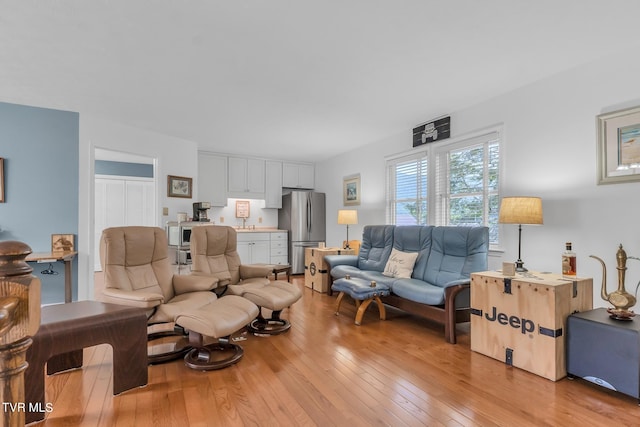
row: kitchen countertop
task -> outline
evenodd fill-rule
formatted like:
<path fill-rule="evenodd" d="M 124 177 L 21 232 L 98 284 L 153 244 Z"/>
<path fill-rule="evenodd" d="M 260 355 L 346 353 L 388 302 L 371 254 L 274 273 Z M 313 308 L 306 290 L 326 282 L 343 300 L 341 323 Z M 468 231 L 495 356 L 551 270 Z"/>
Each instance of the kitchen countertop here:
<path fill-rule="evenodd" d="M 264 227 L 248 228 L 243 229 L 241 228 L 233 227 L 237 232 L 242 233 L 257 233 L 261 232 L 264 233 L 283 232 L 287 232 L 287 230 L 283 230 L 275 228 L 268 227 Z"/>

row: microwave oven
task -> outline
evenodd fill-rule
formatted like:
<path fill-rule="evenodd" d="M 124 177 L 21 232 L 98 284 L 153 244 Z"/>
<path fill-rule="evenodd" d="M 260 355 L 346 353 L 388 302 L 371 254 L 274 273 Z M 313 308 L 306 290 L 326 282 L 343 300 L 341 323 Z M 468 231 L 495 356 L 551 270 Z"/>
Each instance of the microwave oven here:
<path fill-rule="evenodd" d="M 171 224 L 167 224 L 167 234 L 169 246 L 190 247 L 190 239 L 192 228 L 192 226 L 188 226 L 182 225 L 178 226 L 177 223 L 175 225 Z"/>

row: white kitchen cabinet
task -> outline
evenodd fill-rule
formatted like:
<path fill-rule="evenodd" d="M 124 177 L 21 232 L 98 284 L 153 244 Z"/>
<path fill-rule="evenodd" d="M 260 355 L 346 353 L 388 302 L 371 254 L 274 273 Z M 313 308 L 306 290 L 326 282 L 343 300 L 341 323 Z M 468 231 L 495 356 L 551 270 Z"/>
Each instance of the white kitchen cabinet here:
<path fill-rule="evenodd" d="M 242 264 L 253 264 L 257 263 L 274 264 L 288 264 L 288 235 L 286 231 L 268 232 L 257 232 L 250 231 L 246 232 L 237 232 L 237 250 Z"/>
<path fill-rule="evenodd" d="M 282 208 L 282 163 L 278 161 L 265 161 L 265 208 L 274 208 L 278 209 Z"/>
<path fill-rule="evenodd" d="M 250 232 L 238 232 L 237 237 L 237 250 L 242 264 L 270 263 L 270 233 Z"/>
<path fill-rule="evenodd" d="M 288 235 L 286 231 L 284 232 L 276 232 L 270 233 L 270 243 L 270 264 L 288 264 Z"/>
<path fill-rule="evenodd" d="M 314 189 L 315 184 L 315 169 L 313 164 L 301 163 L 283 163 L 282 170 L 282 186 L 286 188 Z"/>
<path fill-rule="evenodd" d="M 198 200 L 204 202 L 210 202 L 211 206 L 222 207 L 227 206 L 227 157 L 208 153 L 200 152 L 198 155 Z"/>
<path fill-rule="evenodd" d="M 234 157 L 228 157 L 228 197 L 263 199 L 265 191 L 265 160 L 248 158 Z"/>

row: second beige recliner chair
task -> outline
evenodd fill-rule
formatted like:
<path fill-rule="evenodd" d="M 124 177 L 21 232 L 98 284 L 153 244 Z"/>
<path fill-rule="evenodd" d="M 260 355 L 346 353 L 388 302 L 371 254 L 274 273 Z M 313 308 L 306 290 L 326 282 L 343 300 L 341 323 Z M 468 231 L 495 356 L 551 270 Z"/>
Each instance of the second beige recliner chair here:
<path fill-rule="evenodd" d="M 278 334 L 284 332 L 290 328 L 290 322 L 280 317 L 282 310 L 290 306 L 302 297 L 302 293 L 298 287 L 287 282 L 279 281 L 270 281 L 268 277 L 273 270 L 273 266 L 261 264 L 249 265 L 243 265 L 237 251 L 237 232 L 231 227 L 210 225 L 193 227 L 190 242 L 192 261 L 192 274 L 196 275 L 215 276 L 218 280 L 218 289 L 223 286 L 227 286 L 226 294 L 242 296 L 256 304 L 260 309 L 260 314 L 247 328 L 252 332 L 258 334 Z M 262 312 L 263 308 L 271 310 L 272 314 L 270 318 L 265 318 Z"/>

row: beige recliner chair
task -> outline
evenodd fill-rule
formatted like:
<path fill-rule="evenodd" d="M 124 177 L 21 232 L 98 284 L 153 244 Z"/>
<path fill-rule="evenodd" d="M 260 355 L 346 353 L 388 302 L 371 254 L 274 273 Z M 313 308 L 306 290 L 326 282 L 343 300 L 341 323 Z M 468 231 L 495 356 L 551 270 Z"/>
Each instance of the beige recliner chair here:
<path fill-rule="evenodd" d="M 130 226 L 103 229 L 100 246 L 100 255 L 104 276 L 104 301 L 148 309 L 148 325 L 165 323 L 177 325 L 174 330 L 149 333 L 149 340 L 174 335 L 189 335 L 188 345 L 158 354 L 150 354 L 149 363 L 157 363 L 173 360 L 184 355 L 186 364 L 195 369 L 218 369 L 236 362 L 242 357 L 242 348 L 229 342 L 228 337 L 245 326 L 258 315 L 259 311 L 256 305 L 243 298 L 230 295 L 220 299 L 213 291 L 218 285 L 218 279 L 212 276 L 174 275 L 168 257 L 168 246 L 165 231 L 156 227 Z M 216 338 L 216 343 L 204 346 L 204 336 Z M 220 357 L 221 350 L 226 356 Z"/>
<path fill-rule="evenodd" d="M 298 287 L 283 281 L 270 281 L 268 277 L 273 271 L 274 266 L 265 264 L 243 265 L 237 252 L 237 232 L 232 227 L 211 225 L 194 227 L 191 234 L 190 243 L 192 262 L 192 274 L 197 275 L 212 276 L 218 279 L 218 286 L 227 286 L 227 294 L 242 296 L 256 304 L 260 309 L 260 314 L 248 327 L 249 331 L 259 334 L 278 334 L 284 332 L 290 328 L 290 322 L 280 317 L 282 310 L 290 306 L 301 297 L 302 293 Z M 265 318 L 262 312 L 263 307 L 272 311 L 271 317 Z"/>

